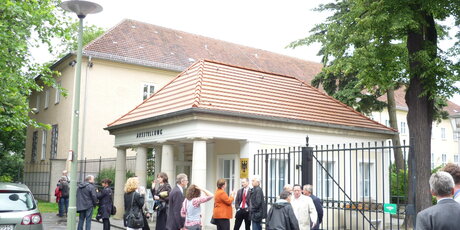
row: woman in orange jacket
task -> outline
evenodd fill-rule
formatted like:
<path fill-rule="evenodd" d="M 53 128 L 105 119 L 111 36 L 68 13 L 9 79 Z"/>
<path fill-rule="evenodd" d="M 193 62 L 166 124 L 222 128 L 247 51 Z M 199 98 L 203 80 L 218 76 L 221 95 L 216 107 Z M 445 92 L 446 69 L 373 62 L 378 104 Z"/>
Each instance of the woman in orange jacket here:
<path fill-rule="evenodd" d="M 232 191 L 230 198 L 225 191 L 227 184 L 225 179 L 219 179 L 217 182 L 217 189 L 214 196 L 214 200 L 215 200 L 213 212 L 213 217 L 217 226 L 217 230 L 230 230 L 230 220 L 232 217 L 232 204 L 235 195 L 235 191 Z"/>

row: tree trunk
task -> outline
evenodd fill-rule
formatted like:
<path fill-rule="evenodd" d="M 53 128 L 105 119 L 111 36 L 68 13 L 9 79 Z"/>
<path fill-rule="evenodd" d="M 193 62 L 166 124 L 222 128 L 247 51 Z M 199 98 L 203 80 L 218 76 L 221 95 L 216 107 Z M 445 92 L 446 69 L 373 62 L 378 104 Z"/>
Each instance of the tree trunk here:
<path fill-rule="evenodd" d="M 387 90 L 387 104 L 388 102 L 387 110 L 388 110 L 390 126 L 395 129 L 398 130 L 398 123 L 396 115 L 396 105 L 394 95 L 394 88 L 391 88 Z M 404 164 L 405 165 L 403 156 L 402 151 L 402 149 L 398 147 L 401 146 L 400 139 L 399 135 L 394 135 L 392 139 L 393 145 L 394 146 L 398 146 L 392 150 L 394 151 L 395 165 L 398 173 L 403 170 L 405 170 Z"/>
<path fill-rule="evenodd" d="M 405 97 L 409 110 L 407 117 L 409 132 L 413 148 L 409 155 L 409 178 L 414 178 L 415 180 L 409 180 L 409 189 L 408 193 L 409 203 L 415 203 L 415 211 L 416 213 L 431 206 L 431 197 L 429 183 L 430 174 L 431 142 L 431 134 L 434 109 L 434 102 L 430 97 L 430 93 L 421 94 L 427 89 L 430 79 L 426 76 L 422 79 L 422 74 L 427 72 L 427 68 L 416 57 L 418 52 L 423 51 L 428 51 L 431 59 L 436 57 L 436 40 L 437 38 L 435 25 L 433 17 L 426 12 L 418 10 L 414 10 L 415 17 L 419 23 L 419 30 L 408 31 L 407 46 L 409 57 L 409 66 L 410 82 Z M 413 159 L 415 162 L 414 166 L 410 163 Z M 412 220 L 407 223 L 411 224 Z"/>

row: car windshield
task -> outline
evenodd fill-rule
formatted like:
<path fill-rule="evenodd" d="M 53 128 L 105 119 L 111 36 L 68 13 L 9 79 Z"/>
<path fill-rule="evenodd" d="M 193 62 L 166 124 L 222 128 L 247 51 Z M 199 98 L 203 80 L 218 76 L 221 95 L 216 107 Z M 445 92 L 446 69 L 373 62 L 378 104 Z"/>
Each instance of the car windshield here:
<path fill-rule="evenodd" d="M 0 193 L 0 212 L 5 211 L 26 211 L 30 210 L 35 209 L 35 204 L 34 200 L 32 196 L 29 192 L 25 191 L 7 191 L 1 190 Z"/>

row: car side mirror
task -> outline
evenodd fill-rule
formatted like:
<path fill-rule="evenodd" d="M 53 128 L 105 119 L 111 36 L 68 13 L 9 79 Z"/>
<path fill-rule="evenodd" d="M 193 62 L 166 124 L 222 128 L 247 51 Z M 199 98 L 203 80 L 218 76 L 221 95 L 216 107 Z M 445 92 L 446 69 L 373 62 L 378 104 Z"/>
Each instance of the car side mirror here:
<path fill-rule="evenodd" d="M 15 201 L 19 200 L 19 196 L 16 194 L 11 194 L 9 197 L 10 200 Z"/>

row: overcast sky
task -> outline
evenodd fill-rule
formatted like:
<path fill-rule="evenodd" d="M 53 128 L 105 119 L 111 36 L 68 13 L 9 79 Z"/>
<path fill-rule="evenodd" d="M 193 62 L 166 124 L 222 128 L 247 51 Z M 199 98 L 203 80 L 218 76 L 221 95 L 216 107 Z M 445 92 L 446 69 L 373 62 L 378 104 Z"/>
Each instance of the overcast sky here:
<path fill-rule="evenodd" d="M 122 20 L 127 18 L 209 37 L 284 54 L 312 61 L 319 62 L 321 57 L 316 56 L 320 45 L 312 45 L 308 47 L 300 47 L 295 49 L 285 48 L 290 42 L 307 36 L 314 25 L 323 21 L 328 14 L 311 11 L 320 4 L 334 1 L 332 0 L 286 0 L 282 1 L 276 0 L 165 0 L 132 0 L 128 1 L 114 0 L 90 0 L 101 5 L 104 10 L 100 13 L 86 16 L 85 22 L 107 29 L 113 27 Z M 38 61 L 43 62 L 53 59 L 50 55 L 46 55 L 46 50 L 35 50 L 34 55 Z M 460 105 L 460 96 L 456 102 Z"/>

